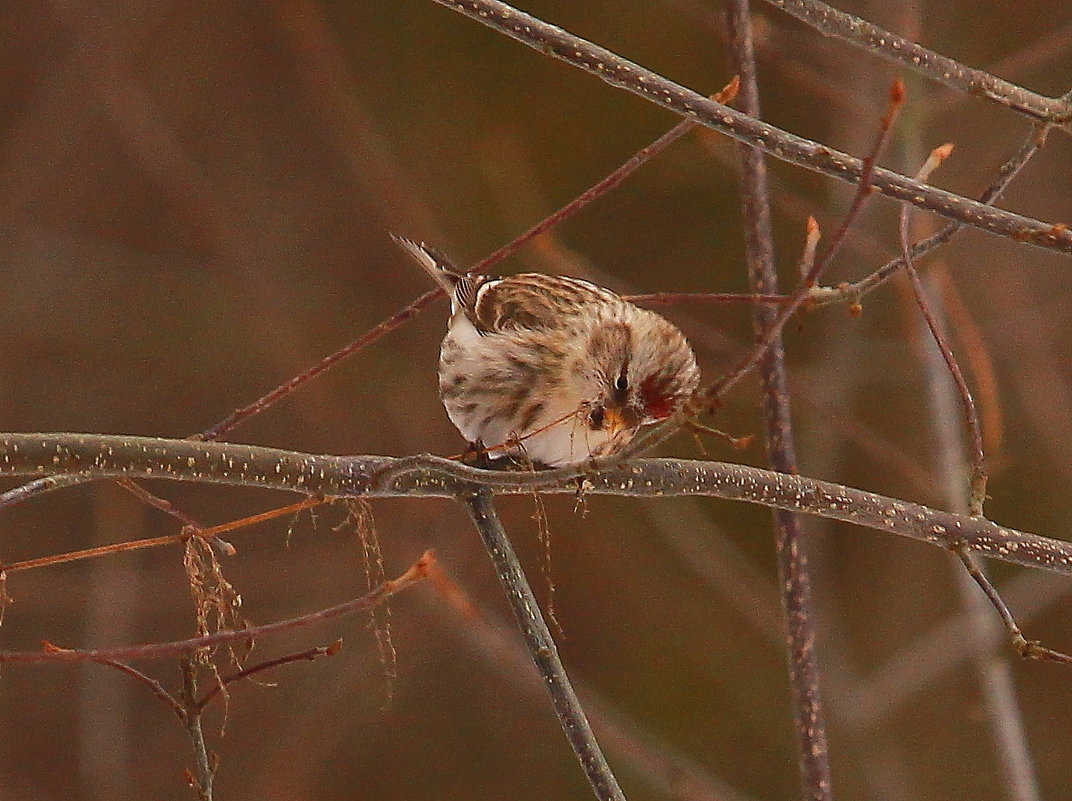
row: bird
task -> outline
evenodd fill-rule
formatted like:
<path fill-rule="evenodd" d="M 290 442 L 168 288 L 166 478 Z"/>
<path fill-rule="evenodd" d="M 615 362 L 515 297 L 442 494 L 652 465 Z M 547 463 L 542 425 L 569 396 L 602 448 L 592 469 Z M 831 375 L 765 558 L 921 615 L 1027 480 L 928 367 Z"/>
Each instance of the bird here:
<path fill-rule="evenodd" d="M 451 312 L 440 352 L 437 386 L 449 419 L 469 444 L 468 455 L 484 455 L 473 462 L 483 467 L 508 458 L 528 465 L 552 468 L 574 465 L 621 451 L 642 427 L 667 419 L 686 404 L 699 387 L 700 374 L 693 351 L 681 331 L 659 314 L 632 304 L 613 291 L 578 278 L 538 273 L 525 273 L 499 277 L 464 272 L 440 251 L 406 237 L 391 236 L 450 298 Z"/>

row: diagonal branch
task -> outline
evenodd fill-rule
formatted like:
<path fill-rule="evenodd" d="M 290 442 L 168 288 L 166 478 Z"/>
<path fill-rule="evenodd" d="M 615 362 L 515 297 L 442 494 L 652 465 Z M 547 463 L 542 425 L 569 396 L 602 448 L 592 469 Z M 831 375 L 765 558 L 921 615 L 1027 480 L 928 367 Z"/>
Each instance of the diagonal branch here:
<path fill-rule="evenodd" d="M 1040 124 L 1033 127 L 1016 150 L 1002 165 L 996 178 L 980 197 L 980 203 L 991 204 L 998 200 L 1014 179 L 1044 144 L 1050 125 Z M 841 300 L 857 300 L 885 283 L 905 265 L 904 256 L 898 256 L 864 278 L 847 285 L 836 287 L 815 286 L 810 292 L 809 299 L 821 306 Z M 919 259 L 949 241 L 964 228 L 964 222 L 950 221 L 937 232 L 911 246 L 909 256 L 913 259 Z"/>
<path fill-rule="evenodd" d="M 950 87 L 997 103 L 1044 122 L 1062 124 L 1072 120 L 1072 106 L 1067 97 L 1050 98 L 1031 91 L 981 70 L 971 68 L 858 17 L 835 8 L 819 0 L 765 0 L 770 4 L 801 21 L 826 36 L 833 36 L 849 42 L 883 58 L 903 65 Z"/>
<path fill-rule="evenodd" d="M 711 129 L 750 144 L 779 159 L 851 183 L 859 183 L 864 167 L 861 159 L 782 130 L 719 103 L 590 42 L 496 0 L 434 0 L 539 51 L 558 58 L 601 79 L 611 85 L 633 93 Z M 1062 225 L 1044 222 L 991 207 L 974 200 L 922 183 L 886 169 L 875 168 L 871 183 L 882 194 L 998 235 L 1059 252 L 1072 254 L 1072 232 Z"/>
<path fill-rule="evenodd" d="M 517 622 L 525 638 L 531 657 L 543 679 L 564 732 L 580 763 L 597 798 L 601 801 L 625 801 L 625 797 L 596 740 L 584 711 L 565 672 L 556 647 L 517 557 L 495 510 L 491 491 L 486 488 L 477 487 L 459 496 L 479 533 L 507 595 Z"/>

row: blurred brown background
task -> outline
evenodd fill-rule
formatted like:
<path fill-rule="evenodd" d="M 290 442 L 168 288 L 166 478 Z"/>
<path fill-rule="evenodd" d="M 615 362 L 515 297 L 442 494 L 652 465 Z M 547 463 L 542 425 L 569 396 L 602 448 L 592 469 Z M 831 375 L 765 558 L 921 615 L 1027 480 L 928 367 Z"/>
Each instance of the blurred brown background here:
<path fill-rule="evenodd" d="M 350 340 L 429 286 L 389 241 L 389 230 L 425 239 L 470 264 L 581 191 L 676 122 L 670 115 L 424 0 L 396 2 L 109 2 L 25 0 L 0 4 L 0 334 L 0 428 L 17 431 L 81 431 L 182 436 L 201 430 Z M 705 773 L 670 775 L 685 798 L 794 799 L 798 794 L 767 512 L 725 502 L 590 500 L 582 517 L 568 498 L 547 500 L 562 652 L 569 673 L 620 717 L 614 732 L 597 726 L 631 801 L 672 797 L 641 765 L 659 747 Z M 215 715 L 207 731 L 221 758 L 217 799 L 585 799 L 588 788 L 531 673 L 482 649 L 487 632 L 424 585 L 391 602 L 397 678 L 388 679 L 365 619 L 258 644 L 260 658 L 346 638 L 339 656 L 263 675 L 273 686 L 235 686 L 223 739 Z M 810 521 L 836 793 L 846 799 L 1003 799 L 972 666 L 959 658 L 971 630 L 946 623 L 961 607 L 951 558 L 932 548 Z M 989 517 L 1019 528 L 1067 538 L 1072 410 L 1069 260 L 968 230 L 923 266 L 942 271 L 954 344 L 985 407 L 992 472 Z M 901 284 L 868 297 L 860 320 L 835 307 L 803 315 L 788 333 L 803 472 L 947 507 L 918 319 Z M 192 759 L 180 725 L 144 688 L 106 667 L 7 667 L 0 678 L 0 799 L 192 798 L 181 776 Z M 743 291 L 734 143 L 706 133 L 683 140 L 613 192 L 501 267 L 587 275 L 621 291 Z M 1030 127 L 1013 113 L 956 94 L 756 6 L 765 117 L 783 128 L 859 154 L 870 140 L 892 78 L 903 75 L 910 98 L 882 164 L 912 174 L 931 147 L 952 140 L 958 148 L 935 182 L 976 196 Z M 443 303 L 234 433 L 235 440 L 327 453 L 456 453 L 462 445 L 438 403 L 434 373 L 446 307 Z M 11 574 L 2 648 L 98 646 L 188 637 L 194 624 L 179 548 Z M 1071 88 L 1072 26 L 1046 1 L 845 2 L 842 6 L 952 56 L 1053 96 Z M 264 525 L 233 536 L 239 554 L 223 564 L 254 623 L 300 614 L 363 592 L 362 550 L 352 532 L 332 531 L 344 512 L 329 508 L 315 517 Z M 670 0 L 583 3 L 527 2 L 527 10 L 708 94 L 729 80 L 717 3 Z M 4 562 L 175 531 L 175 523 L 106 483 L 55 493 L 0 513 L 0 556 Z M 398 574 L 427 547 L 496 625 L 509 615 L 494 576 L 461 510 L 446 501 L 393 501 L 374 504 L 387 574 Z M 1014 663 L 1013 673 L 1043 797 L 1064 798 L 1072 781 L 1072 672 L 1053 665 Z M 832 232 L 852 190 L 796 168 L 771 164 L 782 273 L 790 283 L 807 213 Z M 1072 649 L 1071 582 L 995 566 L 993 574 L 1034 637 Z M 1002 204 L 1048 220 L 1072 220 L 1072 142 L 1058 131 Z M 667 309 L 693 340 L 709 379 L 739 356 L 751 336 L 746 306 Z M 895 207 L 876 197 L 828 278 L 857 279 L 897 253 Z M 285 495 L 161 484 L 154 489 L 207 524 L 287 502 Z M 547 599 L 531 498 L 500 504 L 539 594 Z M 754 384 L 741 386 L 715 423 L 737 434 L 758 432 Z M 761 447 L 740 454 L 708 441 L 711 457 L 762 462 Z M 173 664 L 142 665 L 172 688 L 179 676 Z M 681 437 L 668 451 L 699 457 L 695 442 Z M 620 748 L 623 733 L 657 745 Z"/>

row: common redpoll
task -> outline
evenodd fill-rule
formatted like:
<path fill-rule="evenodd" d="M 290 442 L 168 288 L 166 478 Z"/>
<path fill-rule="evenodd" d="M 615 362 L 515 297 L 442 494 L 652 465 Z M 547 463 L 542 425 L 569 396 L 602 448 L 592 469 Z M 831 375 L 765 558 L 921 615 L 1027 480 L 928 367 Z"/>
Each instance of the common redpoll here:
<path fill-rule="evenodd" d="M 439 389 L 450 420 L 476 451 L 494 459 L 512 455 L 551 467 L 569 465 L 622 450 L 642 426 L 667 419 L 691 397 L 699 384 L 699 373 L 692 350 L 679 330 L 660 315 L 633 305 L 611 291 L 580 279 L 529 273 L 500 278 L 461 273 L 447 258 L 433 249 L 401 237 L 393 237 L 449 296 L 452 312 L 439 357 Z"/>

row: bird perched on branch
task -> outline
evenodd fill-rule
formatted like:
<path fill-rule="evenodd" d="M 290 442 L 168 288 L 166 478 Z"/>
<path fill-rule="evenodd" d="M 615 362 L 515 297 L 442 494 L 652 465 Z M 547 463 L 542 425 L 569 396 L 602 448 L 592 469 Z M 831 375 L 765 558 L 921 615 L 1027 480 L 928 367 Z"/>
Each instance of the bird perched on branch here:
<path fill-rule="evenodd" d="M 439 362 L 439 390 L 450 420 L 470 444 L 470 451 L 493 460 L 511 455 L 554 468 L 617 452 L 629 443 L 641 426 L 667 419 L 693 395 L 699 383 L 699 372 L 691 349 L 682 333 L 662 316 L 629 303 L 614 292 L 580 279 L 531 273 L 498 278 L 461 272 L 443 254 L 423 244 L 396 235 L 394 239 L 451 298 L 451 315 Z"/>

